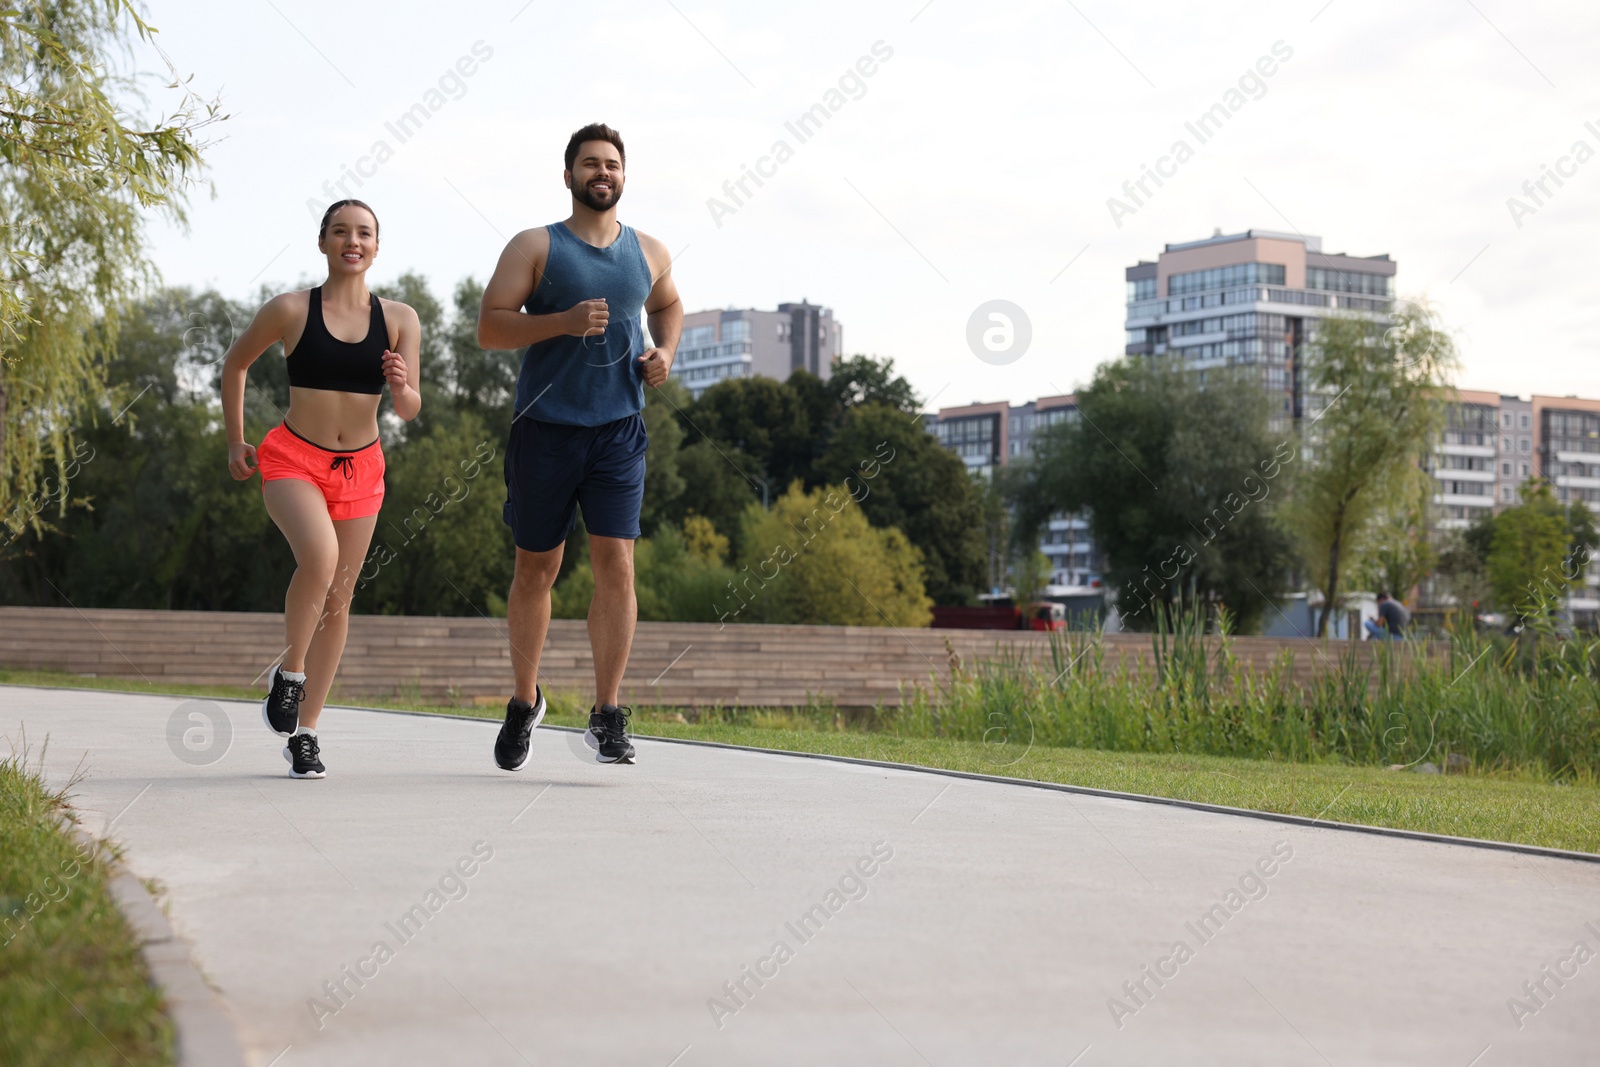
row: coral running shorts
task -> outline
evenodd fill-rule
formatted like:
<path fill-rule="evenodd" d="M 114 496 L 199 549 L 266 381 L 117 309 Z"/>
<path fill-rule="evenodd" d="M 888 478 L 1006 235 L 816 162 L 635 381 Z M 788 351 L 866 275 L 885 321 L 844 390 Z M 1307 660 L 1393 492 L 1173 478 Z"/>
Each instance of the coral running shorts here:
<path fill-rule="evenodd" d="M 328 450 L 296 434 L 284 424 L 270 430 L 257 449 L 257 464 L 264 484 L 271 480 L 296 479 L 309 482 L 321 490 L 327 503 L 330 520 L 337 521 L 371 516 L 379 513 L 384 495 L 385 460 L 378 440 L 359 449 L 340 451 Z"/>

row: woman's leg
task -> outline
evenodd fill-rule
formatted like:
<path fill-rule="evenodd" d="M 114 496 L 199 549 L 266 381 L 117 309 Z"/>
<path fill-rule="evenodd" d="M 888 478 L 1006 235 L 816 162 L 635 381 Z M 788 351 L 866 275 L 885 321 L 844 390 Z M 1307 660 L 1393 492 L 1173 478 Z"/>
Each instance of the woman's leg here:
<path fill-rule="evenodd" d="M 340 556 L 340 545 L 321 490 L 311 483 L 296 479 L 276 479 L 265 483 L 263 493 L 269 515 L 288 540 L 297 564 L 285 597 L 285 624 L 287 651 L 282 662 L 282 670 L 299 673 L 305 671 L 306 659 L 336 572 Z"/>
<path fill-rule="evenodd" d="M 350 605 L 376 525 L 377 515 L 332 522 L 338 545 L 338 559 L 335 577 L 321 607 L 321 620 L 312 640 L 306 659 L 307 680 L 304 700 L 301 705 L 299 719 L 300 725 L 315 729 L 341 659 L 347 637 Z"/>

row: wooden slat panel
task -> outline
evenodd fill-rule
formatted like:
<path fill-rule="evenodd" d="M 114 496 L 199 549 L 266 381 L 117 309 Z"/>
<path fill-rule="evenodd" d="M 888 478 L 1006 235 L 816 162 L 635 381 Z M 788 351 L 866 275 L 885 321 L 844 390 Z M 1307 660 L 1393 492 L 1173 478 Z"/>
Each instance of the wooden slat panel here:
<path fill-rule="evenodd" d="M 974 670 L 981 661 L 1031 662 L 1043 668 L 1054 664 L 1048 634 L 1024 632 L 672 623 L 640 623 L 624 689 L 638 704 L 730 704 L 784 706 L 822 700 L 848 707 L 899 703 L 901 688 L 947 681 L 953 656 L 963 670 Z M 138 610 L 0 607 L 0 665 L 198 684 L 251 685 L 283 647 L 282 617 L 277 614 L 172 612 Z M 502 619 L 354 616 L 336 691 L 345 699 L 421 694 L 424 699 L 498 703 L 510 687 L 510 661 Z M 1232 654 L 1254 671 L 1272 670 L 1286 654 L 1293 660 L 1288 677 L 1299 684 L 1344 667 L 1352 648 L 1347 643 L 1251 637 L 1233 639 Z M 550 688 L 582 693 L 593 686 L 593 661 L 584 620 L 553 620 L 541 662 L 541 680 Z M 1103 667 L 1138 677 L 1154 677 L 1155 654 L 1149 636 L 1118 634 L 1103 637 Z M 1356 669 L 1367 671 L 1375 650 L 1365 644 L 1354 648 Z M 1069 634 L 1072 649 L 1081 649 L 1084 637 Z"/>

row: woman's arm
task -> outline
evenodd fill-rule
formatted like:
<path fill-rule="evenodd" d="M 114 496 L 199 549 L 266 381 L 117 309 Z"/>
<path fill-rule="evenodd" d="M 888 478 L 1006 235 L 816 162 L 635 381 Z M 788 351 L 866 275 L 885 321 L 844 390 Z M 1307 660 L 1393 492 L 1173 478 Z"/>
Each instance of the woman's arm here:
<path fill-rule="evenodd" d="M 399 315 L 399 336 L 396 351 L 386 351 L 383 358 L 384 373 L 390 389 L 395 412 L 405 421 L 412 421 L 421 410 L 421 393 L 413 383 L 420 383 L 420 320 L 415 310 L 408 305 L 386 301 L 384 302 Z"/>
<path fill-rule="evenodd" d="M 248 369 L 270 345 L 283 340 L 285 323 L 290 319 L 291 294 L 283 294 L 268 301 L 258 312 L 244 332 L 235 339 L 224 358 L 222 374 L 222 400 L 226 435 L 229 451 L 229 470 L 237 481 L 251 476 L 255 462 L 255 447 L 244 441 L 244 394 Z"/>

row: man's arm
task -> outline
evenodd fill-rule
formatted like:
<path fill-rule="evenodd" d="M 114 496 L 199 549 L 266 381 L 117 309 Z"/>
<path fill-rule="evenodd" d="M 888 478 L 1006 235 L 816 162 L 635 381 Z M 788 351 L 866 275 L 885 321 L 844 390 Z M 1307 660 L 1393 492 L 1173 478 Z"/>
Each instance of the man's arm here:
<path fill-rule="evenodd" d="M 542 315 L 529 315 L 521 309 L 537 285 L 548 257 L 549 240 L 547 231 L 542 227 L 520 232 L 507 245 L 483 294 L 478 322 L 477 341 L 484 349 L 508 351 L 563 335 L 584 336 L 595 332 L 604 333 L 608 318 L 605 300 L 586 300 L 565 311 Z"/>
<path fill-rule="evenodd" d="M 645 234 L 639 234 L 640 243 L 655 280 L 645 304 L 647 323 L 654 346 L 640 357 L 645 381 L 652 386 L 660 386 L 669 376 L 681 335 L 683 318 L 683 308 L 673 279 L 670 253 L 662 242 Z"/>

